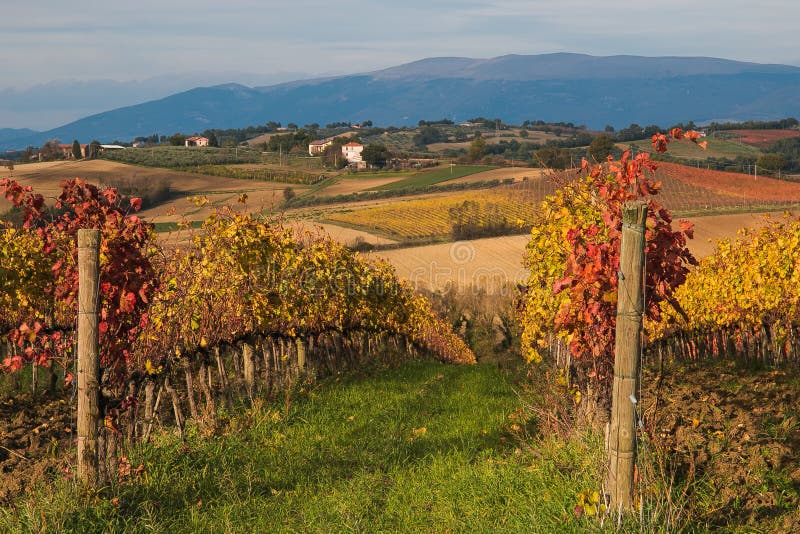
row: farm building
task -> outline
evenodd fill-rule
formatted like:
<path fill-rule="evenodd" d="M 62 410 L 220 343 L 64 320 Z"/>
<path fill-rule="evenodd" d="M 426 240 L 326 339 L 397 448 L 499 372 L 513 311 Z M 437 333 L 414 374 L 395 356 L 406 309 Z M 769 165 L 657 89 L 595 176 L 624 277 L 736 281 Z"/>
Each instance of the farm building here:
<path fill-rule="evenodd" d="M 192 136 L 185 139 L 185 147 L 194 147 L 192 146 L 201 147 L 205 147 L 209 146 L 209 139 L 205 137 L 199 136 Z"/>
<path fill-rule="evenodd" d="M 308 152 L 309 150 L 309 155 L 313 156 L 322 154 L 325 150 L 327 148 L 333 144 L 333 138 L 327 138 L 325 139 L 312 141 L 309 145 Z"/>
<path fill-rule="evenodd" d="M 362 156 L 361 154 L 364 148 L 362 144 L 352 142 L 342 145 L 342 154 L 347 161 L 351 164 L 359 164 L 363 162 Z"/>
<path fill-rule="evenodd" d="M 72 151 L 73 145 L 71 144 L 58 144 L 59 148 L 65 159 L 74 159 L 74 155 Z M 80 147 L 81 152 L 81 156 L 83 159 L 86 155 L 86 150 L 87 144 L 81 144 Z"/>

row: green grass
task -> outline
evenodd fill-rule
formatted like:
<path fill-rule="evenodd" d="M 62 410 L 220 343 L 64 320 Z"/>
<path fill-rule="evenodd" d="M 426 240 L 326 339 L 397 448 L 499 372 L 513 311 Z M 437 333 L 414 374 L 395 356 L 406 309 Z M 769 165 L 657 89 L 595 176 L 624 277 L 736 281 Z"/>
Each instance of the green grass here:
<path fill-rule="evenodd" d="M 287 411 L 284 403 L 264 404 L 233 417 L 224 436 L 200 437 L 191 431 L 185 446 L 172 434 L 160 433 L 155 444 L 129 454 L 134 466 L 142 462 L 148 471 L 139 480 L 87 495 L 61 479 L 17 500 L 14 507 L 0 508 L 0 532 L 52 531 L 57 532 L 554 532 L 582 532 L 601 529 L 596 519 L 574 517 L 575 496 L 585 489 L 600 489 L 602 440 L 594 438 L 558 442 L 555 438 L 527 439 L 528 448 L 512 434 L 509 415 L 521 405 L 507 376 L 494 365 L 450 366 L 429 362 L 414 362 L 395 369 L 377 369 L 325 381 L 322 385 L 295 398 Z"/>
<path fill-rule="evenodd" d="M 452 167 L 446 166 L 441 166 L 434 169 L 413 174 L 407 178 L 376 188 L 378 190 L 390 190 L 428 186 L 443 182 L 494 169 L 497 167 L 483 166 L 456 165 Z"/>
<path fill-rule="evenodd" d="M 176 231 L 183 228 L 181 226 L 178 222 L 155 222 L 154 225 L 154 230 L 156 233 L 160 233 Z M 188 228 L 199 228 L 203 226 L 203 221 L 188 221 Z"/>
<path fill-rule="evenodd" d="M 344 173 L 339 176 L 340 178 L 361 179 L 407 177 L 414 176 L 419 173 L 412 171 L 391 171 L 369 172 L 362 172 L 358 172 Z"/>

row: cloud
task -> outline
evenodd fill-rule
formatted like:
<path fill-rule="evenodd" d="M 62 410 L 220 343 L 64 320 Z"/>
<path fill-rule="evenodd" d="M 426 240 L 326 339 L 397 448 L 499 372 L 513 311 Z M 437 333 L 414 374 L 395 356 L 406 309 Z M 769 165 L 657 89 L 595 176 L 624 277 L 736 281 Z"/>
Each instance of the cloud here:
<path fill-rule="evenodd" d="M 334 3 L 317 0 L 290 2 L 243 0 L 144 0 L 98 4 L 85 0 L 74 0 L 66 10 L 61 0 L 42 0 L 2 7 L 5 24 L 0 37 L 0 64 L 4 65 L 3 85 L 17 87 L 59 78 L 95 78 L 138 79 L 177 71 L 206 70 L 338 72 L 366 71 L 427 57 L 446 55 L 489 57 L 510 53 L 569 51 L 598 54 L 701 55 L 766 62 L 797 62 L 795 27 L 800 17 L 800 3 L 781 1 L 708 0 L 701 2 L 679 0 L 658 4 L 613 0 L 564 0 L 554 1 L 520 0 L 362 1 L 340 0 Z"/>

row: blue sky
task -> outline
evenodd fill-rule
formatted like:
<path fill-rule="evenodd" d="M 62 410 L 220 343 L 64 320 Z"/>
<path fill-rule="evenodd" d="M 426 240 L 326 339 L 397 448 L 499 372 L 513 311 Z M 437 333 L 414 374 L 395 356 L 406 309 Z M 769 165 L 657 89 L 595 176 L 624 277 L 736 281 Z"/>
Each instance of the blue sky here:
<path fill-rule="evenodd" d="M 489 57 L 511 53 L 531 54 L 564 51 L 601 55 L 624 54 L 649 55 L 700 55 L 761 62 L 800 64 L 800 38 L 795 27 L 800 19 L 800 3 L 795 0 L 722 0 L 654 2 L 577 0 L 542 1 L 530 0 L 359 1 L 355 0 L 320 1 L 192 0 L 142 0 L 115 2 L 44 0 L 0 0 L 0 16 L 4 22 L 0 34 L 0 87 L 20 87 L 62 79 L 104 79 L 127 80 L 194 71 L 220 71 L 250 73 L 348 73 L 366 71 L 433 56 Z"/>

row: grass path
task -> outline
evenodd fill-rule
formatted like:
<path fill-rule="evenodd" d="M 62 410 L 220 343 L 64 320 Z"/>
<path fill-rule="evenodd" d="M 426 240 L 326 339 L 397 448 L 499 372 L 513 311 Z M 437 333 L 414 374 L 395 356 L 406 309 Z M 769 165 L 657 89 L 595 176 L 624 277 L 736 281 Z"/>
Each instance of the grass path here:
<path fill-rule="evenodd" d="M 525 422 L 514 418 L 520 404 L 507 376 L 492 365 L 461 367 L 416 361 L 394 369 L 377 370 L 327 380 L 313 390 L 297 396 L 286 411 L 285 403 L 264 404 L 233 417 L 224 435 L 213 437 L 190 436 L 185 446 L 171 435 L 161 435 L 157 444 L 130 455 L 133 466 L 143 463 L 148 471 L 137 482 L 107 489 L 94 496 L 81 495 L 63 480 L 17 502 L 17 509 L 0 510 L 0 531 L 38 531 L 45 521 L 48 530 L 94 532 L 543 532 L 584 531 L 597 523 L 573 515 L 576 493 L 596 486 L 599 443 L 578 442 L 521 450 L 518 436 L 526 431 Z"/>

